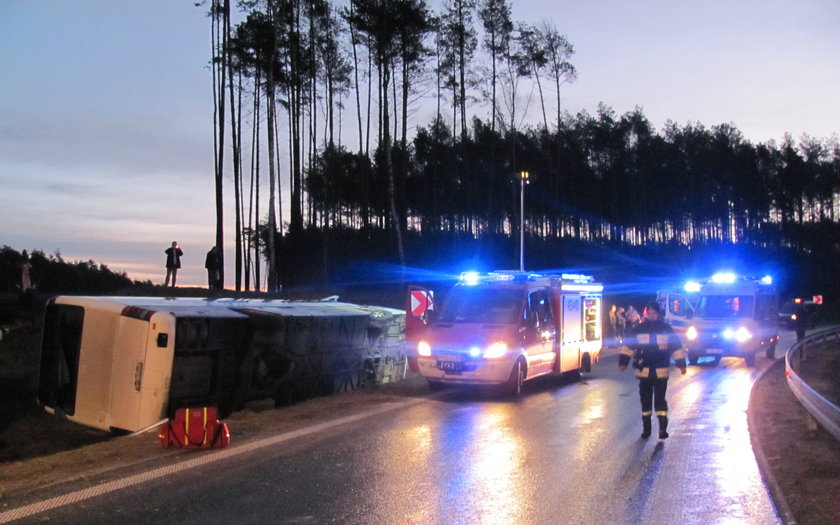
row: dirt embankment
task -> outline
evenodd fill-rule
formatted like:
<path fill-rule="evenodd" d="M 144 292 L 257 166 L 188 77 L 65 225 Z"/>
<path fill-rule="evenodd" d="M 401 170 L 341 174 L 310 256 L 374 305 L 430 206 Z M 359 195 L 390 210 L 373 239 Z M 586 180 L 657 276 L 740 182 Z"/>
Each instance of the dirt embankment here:
<path fill-rule="evenodd" d="M 835 525 L 840 522 L 840 443 L 825 430 L 812 424 L 804 409 L 790 391 L 786 382 L 784 359 L 779 359 L 755 385 L 750 402 L 750 430 L 757 455 L 763 455 L 765 475 L 778 509 L 782 515 L 788 509 L 797 523 L 804 525 Z"/>

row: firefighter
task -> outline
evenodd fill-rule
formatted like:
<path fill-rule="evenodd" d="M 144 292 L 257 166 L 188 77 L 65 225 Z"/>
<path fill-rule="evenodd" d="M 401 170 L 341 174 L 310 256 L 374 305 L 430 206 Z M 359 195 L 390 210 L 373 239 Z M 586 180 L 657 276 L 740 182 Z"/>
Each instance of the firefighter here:
<path fill-rule="evenodd" d="M 666 393 L 670 364 L 672 357 L 683 375 L 686 373 L 686 364 L 685 353 L 678 337 L 670 326 L 660 318 L 661 313 L 659 304 L 655 302 L 647 306 L 647 315 L 644 321 L 635 327 L 620 350 L 619 369 L 623 372 L 632 359 L 639 383 L 639 388 L 642 410 L 643 431 L 640 437 L 647 438 L 651 435 L 653 410 L 655 410 L 659 423 L 659 439 L 665 439 L 669 437 L 667 430 L 668 425 Z"/>

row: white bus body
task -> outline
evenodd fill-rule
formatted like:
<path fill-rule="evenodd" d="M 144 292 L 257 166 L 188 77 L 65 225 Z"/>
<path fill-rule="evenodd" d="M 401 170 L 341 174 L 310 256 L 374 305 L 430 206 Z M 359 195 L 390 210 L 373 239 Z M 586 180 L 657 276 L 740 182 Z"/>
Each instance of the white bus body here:
<path fill-rule="evenodd" d="M 40 369 L 38 401 L 44 409 L 84 425 L 117 432 L 133 432 L 156 424 L 180 407 L 216 405 L 224 416 L 246 400 L 282 395 L 290 377 L 296 379 L 295 389 L 308 388 L 306 393 L 285 389 L 295 395 L 325 393 L 333 389 L 355 388 L 370 353 L 394 348 L 393 340 L 399 339 L 401 352 L 405 324 L 400 310 L 332 302 L 303 302 L 218 299 L 115 297 L 80 297 L 62 296 L 52 299 L 46 307 Z M 279 368 L 285 371 L 283 377 L 270 377 Z M 395 355 L 379 356 L 393 361 Z"/>

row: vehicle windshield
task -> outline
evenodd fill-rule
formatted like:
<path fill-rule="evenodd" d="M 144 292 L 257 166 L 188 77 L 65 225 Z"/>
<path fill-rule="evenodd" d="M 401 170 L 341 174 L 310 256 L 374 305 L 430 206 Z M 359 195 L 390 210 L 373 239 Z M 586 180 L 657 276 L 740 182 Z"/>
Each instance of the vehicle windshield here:
<path fill-rule="evenodd" d="M 522 302 L 523 294 L 522 290 L 459 286 L 452 289 L 447 298 L 438 319 L 443 322 L 452 322 L 498 324 L 505 324 L 517 322 Z"/>
<path fill-rule="evenodd" d="M 713 295 L 711 296 L 702 296 L 699 308 L 699 316 L 706 318 L 748 318 L 752 317 L 753 304 L 754 296 Z"/>

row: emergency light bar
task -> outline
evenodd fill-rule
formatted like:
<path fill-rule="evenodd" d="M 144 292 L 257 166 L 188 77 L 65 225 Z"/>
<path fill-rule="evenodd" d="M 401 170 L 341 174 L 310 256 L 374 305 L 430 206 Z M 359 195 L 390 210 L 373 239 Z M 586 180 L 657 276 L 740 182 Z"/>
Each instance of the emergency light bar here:
<path fill-rule="evenodd" d="M 722 283 L 729 284 L 734 283 L 737 277 L 734 273 L 730 272 L 723 272 L 721 273 L 717 273 L 712 276 L 710 280 L 714 283 Z"/>
<path fill-rule="evenodd" d="M 698 282 L 694 281 L 687 281 L 683 287 L 685 292 L 690 293 L 695 293 L 700 292 L 702 288 L 702 284 Z"/>
<path fill-rule="evenodd" d="M 561 287 L 563 291 L 593 292 L 602 292 L 604 288 L 602 284 L 573 283 L 563 283 Z"/>
<path fill-rule="evenodd" d="M 578 283 L 590 283 L 594 281 L 594 277 L 590 275 L 578 274 L 565 273 L 560 275 L 562 280 L 572 281 Z"/>
<path fill-rule="evenodd" d="M 473 271 L 468 271 L 460 273 L 459 281 L 462 285 L 471 286 L 477 285 L 481 283 L 496 282 L 502 282 L 513 281 L 515 277 L 513 274 L 507 274 L 492 272 L 484 273 Z"/>

